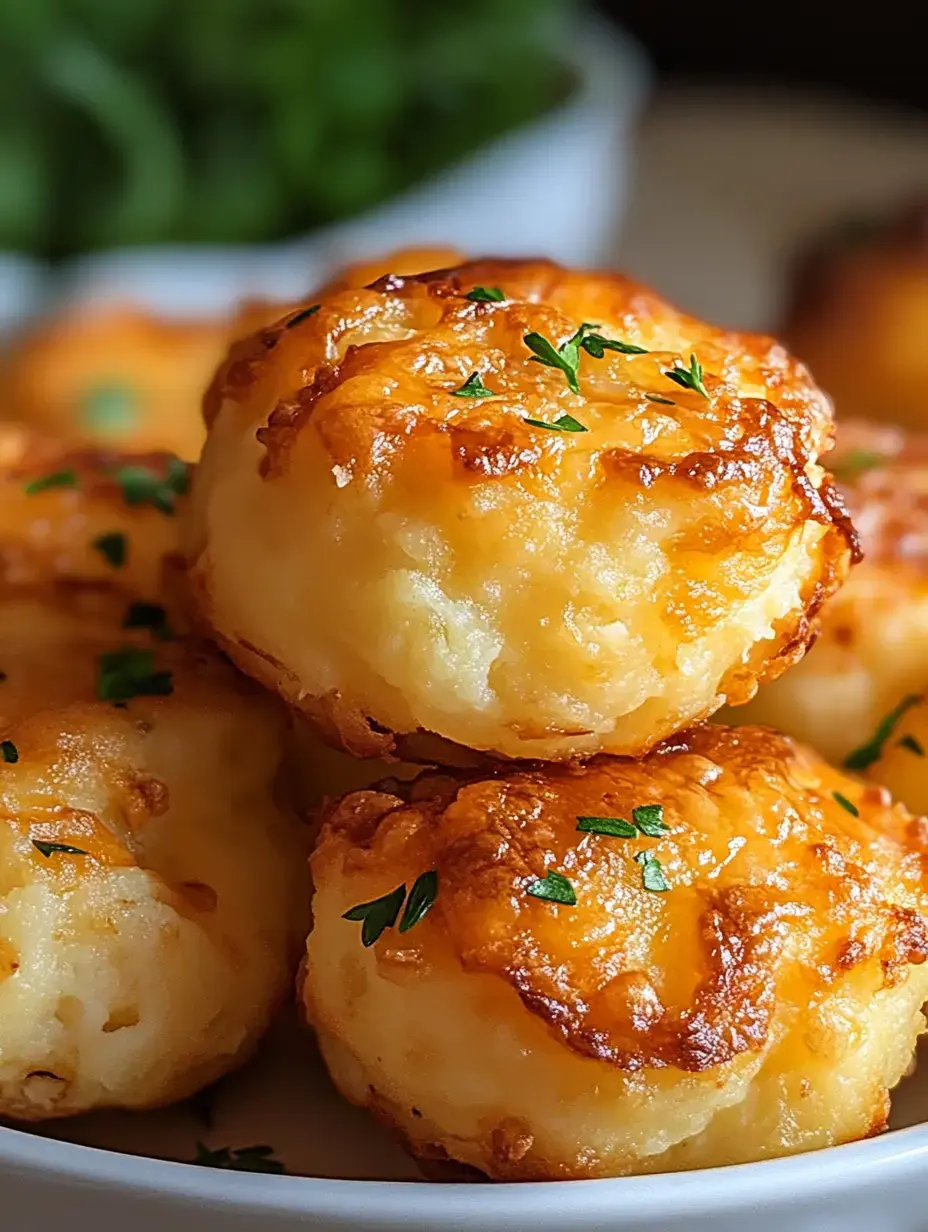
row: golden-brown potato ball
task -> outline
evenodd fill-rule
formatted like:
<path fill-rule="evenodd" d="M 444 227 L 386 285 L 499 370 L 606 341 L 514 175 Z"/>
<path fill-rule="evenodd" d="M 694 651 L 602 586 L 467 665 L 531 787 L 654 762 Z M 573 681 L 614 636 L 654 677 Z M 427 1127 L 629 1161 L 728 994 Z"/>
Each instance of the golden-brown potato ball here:
<path fill-rule="evenodd" d="M 914 427 L 928 427 L 928 199 L 908 204 L 888 223 L 836 234 L 832 240 L 818 243 L 802 258 L 782 332 L 792 350 L 810 366 L 816 379 L 834 399 L 838 415 L 886 420 Z"/>
<path fill-rule="evenodd" d="M 778 680 L 762 685 L 752 702 L 724 716 L 731 722 L 764 723 L 807 741 L 830 760 L 838 761 L 870 737 L 884 715 L 907 693 L 920 689 L 928 679 L 928 437 L 909 435 L 898 428 L 848 421 L 838 424 L 836 448 L 830 460 L 860 535 L 865 560 L 853 569 L 847 582 L 828 602 L 822 614 L 820 637 L 805 658 Z"/>
<path fill-rule="evenodd" d="M 78 590 L 55 603 L 28 596 L 0 604 L 0 1116 L 28 1120 L 69 1115 L 109 1106 L 140 1108 L 182 1099 L 237 1065 L 253 1049 L 291 985 L 295 944 L 306 933 L 302 827 L 275 794 L 283 730 L 278 706 L 225 664 L 190 644 L 158 640 L 151 630 L 124 631 L 112 616 L 110 595 Z"/>
<path fill-rule="evenodd" d="M 334 293 L 234 347 L 203 402 L 211 430 L 194 488 L 187 554 L 201 609 L 238 665 L 314 716 L 331 737 L 359 756 L 382 756 L 418 730 L 503 756 L 564 759 L 601 751 L 641 753 L 684 724 L 751 696 L 758 680 L 776 675 L 801 654 L 813 631 L 815 611 L 846 570 L 852 531 L 817 457 L 830 444 L 830 407 L 803 370 L 771 339 L 721 332 L 683 314 L 620 275 L 573 273 L 548 262 L 490 261 Z"/>
<path fill-rule="evenodd" d="M 809 1150 L 858 1138 L 885 1129 L 890 1090 L 910 1064 L 928 987 L 928 934 L 923 916 L 925 837 L 916 820 L 876 789 L 844 776 L 789 739 L 769 731 L 706 726 L 679 736 L 641 762 L 605 757 L 577 767 L 537 766 L 462 778 L 427 774 L 401 795 L 368 790 L 349 795 L 329 811 L 311 862 L 316 894 L 301 991 L 330 1072 L 342 1093 L 395 1128 L 419 1157 L 456 1160 L 501 1180 L 572 1179 L 721 1165 Z"/>
<path fill-rule="evenodd" d="M 170 454 L 123 454 L 61 442 L 18 425 L 0 424 L 0 597 L 25 590 L 53 588 L 116 589 L 124 594 L 152 598 L 160 596 L 168 575 L 180 570 L 177 514 L 189 485 L 189 467 Z"/>
<path fill-rule="evenodd" d="M 82 305 L 44 321 L 16 342 L 0 366 L 0 391 L 5 415 L 51 432 L 107 446 L 140 451 L 166 449 L 189 461 L 198 458 L 204 434 L 200 404 L 204 390 L 231 341 L 230 322 L 223 318 L 174 321 L 133 306 L 94 307 Z"/>

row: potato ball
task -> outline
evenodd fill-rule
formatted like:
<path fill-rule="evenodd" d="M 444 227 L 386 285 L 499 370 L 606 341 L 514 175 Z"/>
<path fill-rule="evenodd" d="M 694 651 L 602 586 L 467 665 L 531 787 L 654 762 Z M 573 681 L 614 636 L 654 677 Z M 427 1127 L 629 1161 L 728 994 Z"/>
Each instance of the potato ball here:
<path fill-rule="evenodd" d="M 928 426 L 928 198 L 908 204 L 889 222 L 839 231 L 832 238 L 817 242 L 801 260 L 783 328 L 784 337 L 795 353 L 811 367 L 813 375 L 834 398 L 839 415 L 887 420 L 913 427 Z"/>
<path fill-rule="evenodd" d="M 137 596 L 158 597 L 168 574 L 180 570 L 177 513 L 189 485 L 189 467 L 170 454 L 120 454 L 65 444 L 14 424 L 0 424 L 0 595 L 56 587 L 114 589 Z"/>
<path fill-rule="evenodd" d="M 170 320 L 132 306 L 96 307 L 82 305 L 43 322 L 13 345 L 0 368 L 0 394 L 6 415 L 45 429 L 94 443 L 136 450 L 169 450 L 190 461 L 198 457 L 204 434 L 201 411 L 202 393 L 231 341 L 230 322 L 223 318 L 183 321 Z"/>
<path fill-rule="evenodd" d="M 419 1157 L 456 1160 L 501 1180 L 573 1179 L 722 1165 L 818 1148 L 876 1133 L 887 1125 L 888 1091 L 909 1067 L 928 990 L 928 933 L 923 915 L 925 834 L 903 808 L 885 803 L 885 792 L 845 777 L 790 740 L 767 730 L 708 726 L 680 735 L 642 761 L 601 757 L 579 767 L 538 766 L 467 777 L 426 775 L 401 795 L 370 790 L 349 795 L 329 810 L 311 863 L 316 890 L 302 988 L 306 1012 L 340 1092 L 395 1128 Z"/>
<path fill-rule="evenodd" d="M 754 701 L 725 715 L 729 722 L 765 723 L 811 743 L 823 755 L 836 762 L 869 738 L 885 714 L 905 695 L 928 683 L 928 437 L 908 435 L 899 429 L 850 421 L 838 424 L 837 445 L 830 462 L 840 482 L 864 549 L 864 561 L 852 570 L 846 585 L 826 603 L 819 638 L 805 658 L 779 680 L 762 685 Z"/>
<path fill-rule="evenodd" d="M 26 1120 L 64 1116 L 110 1106 L 141 1108 L 184 1098 L 235 1066 L 253 1049 L 291 985 L 294 946 L 306 934 L 303 829 L 274 793 L 283 731 L 278 707 L 224 663 L 189 644 L 160 640 L 150 631 L 124 631 L 112 617 L 109 596 L 79 590 L 56 604 L 26 596 L 0 605 L 0 1116 Z"/>
<path fill-rule="evenodd" d="M 619 275 L 572 273 L 547 262 L 486 261 L 418 277 L 390 276 L 368 288 L 337 291 L 233 348 L 203 402 L 211 430 L 195 485 L 186 548 L 196 598 L 227 652 L 242 668 L 311 714 L 329 736 L 360 757 L 404 751 L 404 737 L 420 732 L 507 757 L 569 758 L 602 750 L 640 754 L 685 723 L 751 696 L 758 680 L 776 675 L 801 654 L 814 629 L 814 612 L 846 571 L 853 531 L 817 456 L 830 445 L 830 407 L 803 369 L 770 339 L 721 332 L 677 312 L 656 296 Z"/>

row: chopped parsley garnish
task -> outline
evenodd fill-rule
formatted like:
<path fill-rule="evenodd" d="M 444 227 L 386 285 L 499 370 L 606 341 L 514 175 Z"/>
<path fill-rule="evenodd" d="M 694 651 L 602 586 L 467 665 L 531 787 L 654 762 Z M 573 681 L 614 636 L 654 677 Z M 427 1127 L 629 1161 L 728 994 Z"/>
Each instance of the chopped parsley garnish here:
<path fill-rule="evenodd" d="M 534 881 L 526 887 L 526 892 L 533 897 L 565 905 L 576 905 L 577 900 L 573 886 L 567 878 L 555 871 L 548 871 L 545 877 Z"/>
<path fill-rule="evenodd" d="M 131 386 L 113 383 L 92 387 L 84 393 L 80 400 L 79 412 L 81 419 L 96 431 L 105 434 L 118 434 L 133 426 L 138 416 L 139 407 L 136 392 Z"/>
<path fill-rule="evenodd" d="M 499 287 L 492 287 L 476 286 L 464 297 L 471 302 L 502 302 L 506 298 L 504 293 Z"/>
<path fill-rule="evenodd" d="M 377 899 L 357 905 L 342 915 L 343 919 L 362 922 L 361 940 L 364 947 L 369 947 L 375 943 L 386 929 L 393 927 L 406 895 L 406 886 L 404 884 Z"/>
<path fill-rule="evenodd" d="M 285 329 L 291 329 L 297 326 L 302 322 L 317 313 L 321 309 L 321 304 L 316 304 L 298 312 L 287 321 L 285 325 Z"/>
<path fill-rule="evenodd" d="M 523 337 L 524 344 L 533 352 L 532 361 L 562 371 L 572 392 L 579 393 L 578 373 L 580 356 L 580 346 L 585 335 L 597 327 L 593 324 L 583 323 L 569 339 L 558 348 L 542 335 L 536 332 L 527 333 Z"/>
<path fill-rule="evenodd" d="M 49 858 L 53 854 L 58 853 L 80 855 L 90 855 L 87 851 L 71 845 L 54 842 L 50 842 L 39 840 L 32 840 L 32 844 L 45 858 Z"/>
<path fill-rule="evenodd" d="M 92 541 L 92 545 L 114 569 L 124 567 L 127 557 L 127 537 L 123 532 L 115 531 L 99 535 Z"/>
<path fill-rule="evenodd" d="M 399 933 L 405 933 L 421 921 L 431 908 L 436 900 L 438 889 L 438 875 L 437 870 L 430 870 L 418 876 L 409 894 L 399 927 Z"/>
<path fill-rule="evenodd" d="M 642 866 L 642 881 L 645 889 L 656 893 L 669 891 L 671 887 L 664 874 L 662 866 L 658 858 L 648 851 L 639 851 L 633 859 Z"/>
<path fill-rule="evenodd" d="M 835 477 L 844 482 L 851 482 L 867 471 L 879 467 L 887 461 L 886 457 L 876 452 L 862 449 L 853 449 L 844 457 L 832 463 L 831 468 Z"/>
<path fill-rule="evenodd" d="M 530 426 L 553 431 L 570 432 L 586 432 L 590 430 L 571 415 L 564 414 L 552 423 L 525 417 L 524 422 Z"/>
<path fill-rule="evenodd" d="M 639 833 L 649 837 L 659 837 L 670 830 L 663 820 L 663 805 L 642 805 L 632 809 L 632 822 L 619 818 L 595 816 L 578 816 L 576 830 L 613 837 L 632 838 L 637 837 Z"/>
<path fill-rule="evenodd" d="M 648 349 L 629 343 L 618 340 L 609 339 L 599 334 L 592 333 L 580 339 L 580 344 L 593 358 L 602 359 L 606 350 L 628 355 L 648 354 Z"/>
<path fill-rule="evenodd" d="M 274 1150 L 271 1146 L 259 1145 L 236 1149 L 224 1147 L 211 1150 L 198 1141 L 196 1158 L 193 1162 L 196 1166 L 210 1167 L 243 1172 L 277 1174 L 284 1174 L 286 1170 L 283 1164 L 274 1157 Z"/>
<path fill-rule="evenodd" d="M 32 480 L 26 484 L 24 490 L 27 495 L 33 495 L 52 488 L 76 488 L 78 484 L 78 477 L 73 468 L 50 473 Z"/>
<path fill-rule="evenodd" d="M 660 395 L 645 392 L 645 399 L 653 403 L 672 406 L 676 405 L 674 400 L 666 398 Z"/>
<path fill-rule="evenodd" d="M 909 694 L 902 699 L 879 723 L 873 736 L 870 740 L 852 751 L 845 759 L 844 764 L 845 768 L 857 771 L 864 770 L 877 761 L 882 754 L 883 748 L 902 716 L 912 707 L 922 700 L 921 694 Z"/>
<path fill-rule="evenodd" d="M 142 628 L 150 630 L 154 637 L 162 641 L 170 640 L 174 637 L 173 631 L 168 621 L 165 609 L 159 604 L 138 601 L 130 604 L 125 613 L 122 626 L 125 629 L 137 629 Z"/>
<path fill-rule="evenodd" d="M 478 398 L 483 398 L 495 396 L 493 391 L 487 388 L 483 383 L 479 372 L 474 372 L 461 387 L 451 392 L 453 396 L 457 397 Z"/>
<path fill-rule="evenodd" d="M 691 354 L 689 368 L 683 366 L 678 363 L 672 369 L 664 370 L 664 375 L 669 379 L 684 388 L 692 390 L 708 400 L 709 394 L 704 384 L 703 377 L 703 369 L 695 354 Z"/>
<path fill-rule="evenodd" d="M 168 696 L 174 691 L 171 671 L 156 670 L 154 651 L 133 648 L 126 648 L 100 655 L 98 661 L 97 695 L 99 699 L 121 705 L 138 696 Z"/>
<path fill-rule="evenodd" d="M 835 791 L 832 794 L 834 800 L 843 808 L 854 817 L 859 817 L 859 810 L 849 799 L 839 792 Z"/>
<path fill-rule="evenodd" d="M 898 746 L 904 748 L 920 757 L 925 757 L 925 748 L 918 739 L 910 734 L 906 734 L 896 742 Z"/>
<path fill-rule="evenodd" d="M 166 475 L 148 466 L 135 464 L 124 466 L 116 470 L 115 476 L 122 489 L 125 502 L 131 506 L 151 504 L 164 514 L 173 515 L 176 511 L 176 498 L 188 492 L 190 469 L 187 464 L 175 457 L 171 457 Z"/>
<path fill-rule="evenodd" d="M 8 739 L 0 742 L 0 753 L 4 762 L 8 764 L 16 764 L 19 760 L 19 753 L 16 744 L 12 741 Z"/>

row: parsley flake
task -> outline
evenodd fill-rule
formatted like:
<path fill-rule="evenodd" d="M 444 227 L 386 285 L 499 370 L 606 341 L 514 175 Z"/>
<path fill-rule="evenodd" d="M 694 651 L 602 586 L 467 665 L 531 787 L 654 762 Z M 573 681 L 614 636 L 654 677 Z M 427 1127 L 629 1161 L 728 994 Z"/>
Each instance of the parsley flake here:
<path fill-rule="evenodd" d="M 499 287 L 492 287 L 476 286 L 464 297 L 471 302 L 503 302 L 506 298 L 504 293 Z"/>
<path fill-rule="evenodd" d="M 283 1164 L 274 1157 L 274 1150 L 271 1146 L 259 1145 L 236 1149 L 224 1147 L 211 1150 L 198 1141 L 196 1157 L 193 1162 L 197 1166 L 210 1167 L 243 1172 L 277 1174 L 284 1174 L 286 1170 Z"/>
<path fill-rule="evenodd" d="M 835 791 L 832 794 L 834 800 L 843 808 L 854 817 L 859 817 L 859 810 L 849 799 L 839 792 Z"/>
<path fill-rule="evenodd" d="M 525 417 L 524 422 L 530 426 L 553 431 L 570 432 L 586 432 L 590 430 L 571 415 L 564 414 L 552 423 Z"/>
<path fill-rule="evenodd" d="M 706 399 L 710 397 L 703 380 L 703 369 L 695 354 L 691 354 L 689 368 L 685 367 L 678 363 L 672 369 L 664 370 L 664 375 L 673 382 L 686 389 L 692 390 Z"/>
<path fill-rule="evenodd" d="M 904 697 L 879 723 L 871 739 L 852 751 L 845 759 L 844 764 L 846 769 L 858 771 L 866 769 L 880 758 L 885 744 L 892 734 L 901 717 L 911 708 L 922 700 L 922 695 L 910 694 Z"/>
<path fill-rule="evenodd" d="M 130 506 L 153 504 L 162 514 L 173 515 L 176 511 L 176 497 L 186 494 L 189 488 L 190 467 L 178 458 L 171 457 L 165 475 L 150 466 L 132 464 L 117 468 L 115 478 L 122 488 L 125 503 Z"/>
<path fill-rule="evenodd" d="M 832 474 L 842 482 L 852 482 L 865 472 L 883 465 L 887 460 L 885 456 L 872 451 L 861 449 L 853 449 L 844 457 L 831 463 Z"/>
<path fill-rule="evenodd" d="M 657 838 L 671 830 L 663 820 L 663 806 L 659 804 L 650 804 L 636 807 L 632 811 L 632 817 L 636 827 L 644 836 Z"/>
<path fill-rule="evenodd" d="M 80 855 L 90 855 L 87 851 L 71 845 L 54 842 L 50 842 L 39 840 L 32 840 L 32 844 L 45 858 L 49 858 L 53 854 L 58 853 Z"/>
<path fill-rule="evenodd" d="M 671 887 L 670 883 L 666 880 L 660 860 L 648 851 L 639 851 L 633 859 L 642 866 L 642 882 L 645 889 L 651 892 L 659 893 L 669 891 Z"/>
<path fill-rule="evenodd" d="M 898 746 L 904 748 L 920 757 L 925 757 L 925 748 L 916 737 L 910 734 L 906 734 L 896 742 Z"/>
<path fill-rule="evenodd" d="M 159 604 L 137 601 L 130 604 L 125 613 L 122 625 L 123 629 L 148 629 L 156 639 L 163 641 L 173 640 L 174 634 L 168 621 L 165 609 Z"/>
<path fill-rule="evenodd" d="M 493 391 L 487 388 L 483 383 L 479 372 L 474 372 L 461 387 L 453 391 L 451 396 L 473 398 L 483 398 L 495 396 Z"/>
<path fill-rule="evenodd" d="M 26 484 L 24 490 L 27 495 L 34 495 L 53 488 L 76 488 L 78 484 L 78 478 L 76 473 L 72 468 L 50 473 L 32 480 Z"/>
<path fill-rule="evenodd" d="M 626 342 L 607 338 L 599 334 L 592 333 L 580 339 L 580 344 L 587 353 L 594 358 L 600 359 L 604 357 L 604 352 L 608 350 L 628 355 L 648 354 L 648 349 Z"/>
<path fill-rule="evenodd" d="M 533 897 L 565 905 L 576 905 L 577 901 L 573 885 L 565 876 L 553 871 L 548 871 L 545 877 L 534 881 L 526 887 L 526 892 Z"/>
<path fill-rule="evenodd" d="M 637 838 L 637 830 L 634 824 L 624 819 L 619 818 L 595 816 L 578 816 L 576 828 L 578 831 L 613 837 L 630 838 Z"/>
<path fill-rule="evenodd" d="M 365 948 L 372 946 L 387 928 L 393 928 L 406 895 L 406 887 L 404 883 L 392 891 L 374 900 L 356 905 L 343 914 L 342 919 L 362 922 L 361 941 Z"/>
<path fill-rule="evenodd" d="M 174 691 L 171 671 L 155 670 L 155 657 L 153 651 L 134 648 L 125 648 L 100 655 L 98 661 L 97 695 L 100 700 L 112 702 L 117 705 L 124 704 L 137 696 L 168 696 Z"/>
<path fill-rule="evenodd" d="M 673 406 L 677 404 L 672 399 L 666 398 L 660 395 L 646 392 L 644 396 L 650 402 L 665 405 Z"/>
<path fill-rule="evenodd" d="M 321 309 L 321 304 L 315 304 L 300 311 L 286 321 L 285 328 L 289 330 L 297 326 L 305 320 L 316 314 Z"/>
<path fill-rule="evenodd" d="M 19 758 L 18 748 L 13 741 L 8 739 L 0 742 L 0 754 L 2 754 L 3 761 L 8 764 L 14 764 L 18 762 Z"/>
<path fill-rule="evenodd" d="M 558 348 L 542 335 L 536 332 L 531 332 L 524 335 L 522 340 L 533 354 L 531 362 L 536 362 L 562 371 L 572 392 L 579 393 L 578 375 L 581 343 L 586 335 L 597 327 L 590 323 L 583 323 L 575 333 Z"/>
<path fill-rule="evenodd" d="M 92 545 L 113 568 L 122 568 L 126 562 L 127 556 L 127 537 L 123 532 L 115 531 L 99 535 L 92 541 Z"/>
<path fill-rule="evenodd" d="M 117 435 L 132 427 L 138 417 L 139 409 L 137 395 L 132 387 L 124 384 L 111 383 L 92 387 L 85 392 L 80 399 L 79 412 L 81 419 L 99 433 Z"/>
<path fill-rule="evenodd" d="M 438 889 L 438 875 L 437 870 L 430 870 L 418 876 L 409 894 L 399 927 L 399 932 L 404 933 L 408 931 L 421 921 L 431 908 L 436 900 Z"/>

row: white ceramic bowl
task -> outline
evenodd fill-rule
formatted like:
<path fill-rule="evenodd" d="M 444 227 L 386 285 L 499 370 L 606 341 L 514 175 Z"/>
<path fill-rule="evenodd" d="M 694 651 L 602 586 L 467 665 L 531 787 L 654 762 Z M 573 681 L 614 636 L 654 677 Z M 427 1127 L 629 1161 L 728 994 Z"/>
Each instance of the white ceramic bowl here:
<path fill-rule="evenodd" d="M 478 150 L 468 158 L 365 215 L 287 242 L 257 246 L 178 245 L 118 250 L 82 257 L 43 281 L 45 304 L 61 298 L 135 301 L 172 315 L 223 312 L 243 297 L 296 298 L 324 279 L 334 266 L 381 254 L 396 247 L 449 244 L 472 254 L 549 255 L 568 264 L 588 265 L 605 261 L 612 254 L 629 190 L 634 129 L 647 89 L 650 71 L 637 45 L 613 26 L 588 18 L 576 27 L 574 40 L 562 49 L 563 60 L 575 77 L 575 87 L 560 106 Z M 0 253 L 0 326 L 10 294 L 4 292 L 4 260 Z M 25 313 L 35 305 L 35 296 L 19 299 Z M 33 281 L 41 277 L 41 267 L 34 262 L 28 269 Z M 25 263 L 16 258 L 17 287 Z"/>

